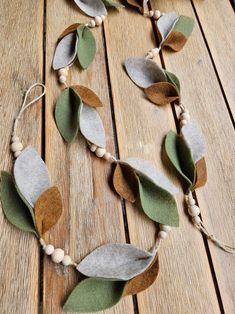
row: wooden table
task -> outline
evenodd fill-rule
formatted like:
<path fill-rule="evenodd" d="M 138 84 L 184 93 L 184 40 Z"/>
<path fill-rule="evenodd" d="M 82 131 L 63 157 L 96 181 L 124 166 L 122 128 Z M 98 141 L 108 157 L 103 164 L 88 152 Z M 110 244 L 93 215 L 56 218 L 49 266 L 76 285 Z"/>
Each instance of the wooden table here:
<path fill-rule="evenodd" d="M 71 145 L 66 145 L 57 130 L 53 116 L 55 101 L 61 89 L 57 82 L 57 75 L 50 69 L 55 46 L 59 34 L 71 23 L 89 21 L 70 0 L 65 0 L 19 0 L 15 1 L 1 1 L 1 95 L 0 99 L 1 117 L 0 133 L 1 169 L 10 169 L 12 165 L 9 143 L 13 120 L 21 104 L 23 92 L 35 81 L 45 82 L 47 89 L 45 100 L 28 110 L 20 124 L 20 132 L 24 145 L 34 145 L 45 160 L 50 172 L 53 183 L 58 186 L 63 196 L 64 214 L 58 225 L 46 236 L 46 240 L 58 247 L 64 248 L 74 257 L 79 260 L 100 244 L 118 241 L 129 242 L 148 249 L 154 241 L 155 227 L 142 212 L 129 204 L 121 202 L 111 187 L 110 179 L 111 169 L 109 164 L 96 158 L 90 153 L 81 137 Z M 195 18 L 195 28 L 189 42 L 180 53 L 163 52 L 157 62 L 176 74 L 181 82 L 183 103 L 188 107 L 193 117 L 201 124 L 206 140 L 207 150 L 208 182 L 205 187 L 197 190 L 196 195 L 202 214 L 202 218 L 209 230 L 221 239 L 234 245 L 235 209 L 235 171 L 235 141 L 233 124 L 235 91 L 234 81 L 235 65 L 234 33 L 235 27 L 234 13 L 229 0 L 167 0 L 152 1 L 153 8 L 166 12 L 172 10 Z M 151 48 L 155 47 L 155 27 L 148 18 L 144 18 L 131 8 L 111 12 L 103 27 L 94 30 L 99 50 L 92 66 L 86 71 L 80 71 L 76 66 L 71 70 L 68 80 L 70 84 L 78 83 L 93 88 L 103 101 L 105 108 L 98 109 L 105 125 L 108 150 L 120 158 L 136 156 L 151 160 L 161 169 L 182 189 L 174 171 L 164 167 L 161 157 L 161 147 L 164 136 L 170 129 L 176 130 L 175 108 L 155 106 L 145 99 L 143 92 L 130 81 L 122 67 L 123 61 L 130 56 L 142 56 Z M 126 314 L 137 313 L 143 314 L 170 313 L 178 314 L 199 313 L 235 313 L 235 264 L 234 257 L 220 250 L 204 238 L 190 223 L 183 202 L 183 193 L 181 189 L 177 199 L 180 217 L 180 228 L 173 230 L 168 240 L 163 243 L 160 254 L 160 275 L 152 287 L 136 296 L 124 298 L 118 305 L 104 313 Z M 16 230 L 5 220 L 1 210 L 0 219 L 1 232 L 0 245 L 1 260 L 0 275 L 0 314 L 31 314 L 36 313 L 59 314 L 64 300 L 78 281 L 77 275 L 73 270 L 54 265 L 47 257 L 43 257 L 36 240 L 32 236 Z"/>

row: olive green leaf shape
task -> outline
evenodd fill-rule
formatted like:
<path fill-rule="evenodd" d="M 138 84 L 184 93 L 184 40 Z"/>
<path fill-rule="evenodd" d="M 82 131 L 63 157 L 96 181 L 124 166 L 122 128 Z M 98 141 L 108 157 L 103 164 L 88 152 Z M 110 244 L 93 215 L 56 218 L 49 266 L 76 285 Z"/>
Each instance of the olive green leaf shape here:
<path fill-rule="evenodd" d="M 173 30 L 173 32 L 179 32 L 183 34 L 186 38 L 189 38 L 193 30 L 194 25 L 194 21 L 193 18 L 186 16 L 181 15 L 175 24 Z"/>
<path fill-rule="evenodd" d="M 176 88 L 179 94 L 180 92 L 180 82 L 177 76 L 174 74 L 166 70 L 163 71 L 165 72 L 168 82 L 173 84 Z"/>
<path fill-rule="evenodd" d="M 102 0 L 105 6 L 108 7 L 112 7 L 119 8 L 123 7 L 121 8 L 126 7 L 120 3 L 113 0 Z"/>
<path fill-rule="evenodd" d="M 153 183 L 148 177 L 144 176 L 139 176 L 138 178 L 139 186 L 139 190 L 140 200 L 142 208 L 147 216 L 151 219 L 161 224 L 177 227 L 179 226 L 179 219 L 176 201 L 172 195 L 169 192 Z"/>
<path fill-rule="evenodd" d="M 187 144 L 183 138 L 183 137 L 176 134 L 172 131 L 170 131 L 167 135 L 165 141 L 165 150 L 168 157 L 171 162 L 176 169 L 183 178 L 185 179 L 186 183 L 188 189 L 191 189 L 195 182 L 196 178 L 196 167 L 192 157 L 191 151 Z"/>
<path fill-rule="evenodd" d="M 38 238 L 30 212 L 28 208 L 22 200 L 17 191 L 12 175 L 8 172 L 2 171 L 1 174 L 1 199 L 4 213 L 9 222 L 22 231 L 31 232 L 35 234 Z"/>
<path fill-rule="evenodd" d="M 113 306 L 118 303 L 121 298 L 123 294 L 124 288 L 126 284 L 126 281 L 111 281 L 99 278 L 87 278 L 79 283 L 72 292 L 68 298 L 63 308 L 64 311 L 71 312 L 94 312 L 104 310 Z"/>
<path fill-rule="evenodd" d="M 80 107 L 82 103 L 81 99 L 77 93 L 71 88 L 66 88 L 60 95 L 57 101 L 55 111 L 55 117 L 57 126 L 61 134 L 65 141 L 69 143 L 73 141 L 76 136 L 77 136 L 79 128 L 79 117 Z"/>
<path fill-rule="evenodd" d="M 94 37 L 92 33 L 88 27 L 84 25 L 80 25 L 77 29 L 78 36 L 79 38 L 77 46 L 77 54 L 79 62 L 83 69 L 86 69 L 92 62 L 95 56 L 96 52 L 96 42 Z"/>

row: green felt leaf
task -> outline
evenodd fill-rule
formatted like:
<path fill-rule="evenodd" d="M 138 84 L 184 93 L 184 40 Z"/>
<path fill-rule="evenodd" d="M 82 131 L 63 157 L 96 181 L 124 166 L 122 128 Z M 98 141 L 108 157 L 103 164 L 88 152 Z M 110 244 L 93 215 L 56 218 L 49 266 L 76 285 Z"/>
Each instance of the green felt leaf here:
<path fill-rule="evenodd" d="M 108 7 L 116 7 L 114 8 L 126 7 L 120 3 L 113 0 L 102 0 L 105 6 Z"/>
<path fill-rule="evenodd" d="M 16 190 L 19 195 L 21 199 L 27 207 L 31 215 L 32 221 L 33 219 L 34 227 L 35 225 L 35 218 L 34 209 L 25 198 L 23 195 L 20 191 L 17 185 L 15 183 L 15 186 Z"/>
<path fill-rule="evenodd" d="M 139 188 L 139 192 L 141 205 L 144 211 L 149 218 L 159 223 L 176 227 L 178 227 L 179 223 L 179 219 L 176 201 L 172 195 L 169 192 L 153 183 L 148 177 L 144 176 L 138 176 Z"/>
<path fill-rule="evenodd" d="M 79 114 L 80 110 L 79 110 L 82 103 L 81 99 L 77 93 L 71 88 L 66 88 L 61 94 L 58 99 L 56 104 L 55 113 L 55 117 L 58 129 L 65 140 L 65 141 L 69 143 L 73 141 L 76 136 L 77 136 L 79 128 Z"/>
<path fill-rule="evenodd" d="M 190 149 L 183 138 L 183 137 L 176 134 L 172 131 L 171 131 L 167 134 L 165 142 L 165 150 L 167 155 L 171 162 L 179 173 L 185 179 L 187 186 L 188 189 L 191 189 L 195 182 L 196 178 L 196 167 L 192 157 L 191 151 Z"/>
<path fill-rule="evenodd" d="M 17 191 L 12 175 L 8 172 L 2 171 L 1 174 L 1 199 L 4 213 L 9 222 L 19 229 L 25 231 L 34 233 L 38 238 L 37 232 L 36 232 L 32 218 L 28 208 L 22 200 Z"/>
<path fill-rule="evenodd" d="M 92 62 L 95 56 L 96 52 L 96 42 L 94 37 L 92 33 L 88 27 L 84 25 L 82 25 L 78 27 L 77 31 L 79 39 L 78 41 L 77 50 L 77 54 L 79 62 L 83 69 L 86 69 Z"/>
<path fill-rule="evenodd" d="M 173 31 L 176 32 L 181 32 L 187 39 L 190 36 L 193 30 L 194 25 L 194 21 L 193 18 L 186 16 L 181 15 L 174 26 Z"/>
<path fill-rule="evenodd" d="M 165 72 L 168 82 L 172 83 L 177 89 L 177 90 L 180 94 L 180 82 L 177 76 L 174 74 L 166 70 L 163 71 Z"/>
<path fill-rule="evenodd" d="M 72 292 L 68 298 L 63 308 L 64 311 L 73 312 L 94 312 L 103 310 L 109 308 L 118 303 L 122 296 L 126 281 L 111 281 L 103 279 L 97 278 L 89 278 L 80 282 Z"/>

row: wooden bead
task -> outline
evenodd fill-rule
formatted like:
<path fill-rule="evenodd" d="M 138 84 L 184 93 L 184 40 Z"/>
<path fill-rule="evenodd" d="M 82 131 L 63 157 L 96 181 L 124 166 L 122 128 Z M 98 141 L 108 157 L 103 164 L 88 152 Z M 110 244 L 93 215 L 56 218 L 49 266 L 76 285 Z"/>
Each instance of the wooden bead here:
<path fill-rule="evenodd" d="M 159 49 L 157 48 L 152 49 L 151 51 L 154 57 L 155 56 L 158 54 L 159 54 Z"/>
<path fill-rule="evenodd" d="M 194 199 L 193 198 L 189 198 L 191 199 L 188 199 L 188 204 L 191 206 L 195 205 L 196 203 Z"/>
<path fill-rule="evenodd" d="M 61 68 L 63 69 L 59 69 L 58 74 L 59 72 L 59 76 L 63 76 L 67 77 L 68 75 L 68 70 L 65 68 Z"/>
<path fill-rule="evenodd" d="M 89 26 L 92 28 L 94 28 L 96 25 L 95 19 L 94 21 L 93 19 L 89 22 Z"/>
<path fill-rule="evenodd" d="M 154 56 L 152 52 L 150 50 L 147 54 L 148 58 L 152 59 Z"/>
<path fill-rule="evenodd" d="M 154 13 L 154 19 L 159 19 L 161 15 L 161 12 L 159 10 L 155 10 Z"/>
<path fill-rule="evenodd" d="M 62 85 L 63 84 L 65 83 L 67 79 L 66 76 L 62 75 L 60 76 L 59 77 L 59 81 Z"/>
<path fill-rule="evenodd" d="M 161 231 L 158 233 L 158 237 L 161 239 L 166 239 L 168 236 L 167 232 L 163 231 Z"/>
<path fill-rule="evenodd" d="M 21 151 L 16 151 L 14 154 L 15 159 L 16 158 L 20 156 L 19 155 L 21 154 Z"/>
<path fill-rule="evenodd" d="M 150 10 L 149 13 L 149 17 L 153 17 L 154 15 L 154 11 Z"/>
<path fill-rule="evenodd" d="M 100 158 L 101 158 L 105 155 L 106 151 L 104 148 L 97 148 L 95 152 L 96 156 Z"/>
<path fill-rule="evenodd" d="M 112 153 L 106 152 L 103 157 L 105 160 L 109 161 L 110 160 L 112 155 L 110 154 Z"/>
<path fill-rule="evenodd" d="M 17 152 L 22 150 L 23 148 L 23 146 L 21 142 L 13 142 L 10 147 L 11 147 L 11 151 L 13 152 Z"/>
<path fill-rule="evenodd" d="M 102 22 L 103 21 L 104 21 L 106 17 L 105 15 L 101 15 Z"/>
<path fill-rule="evenodd" d="M 55 250 L 53 245 L 49 244 L 47 245 L 46 245 L 45 249 L 45 253 L 48 255 L 52 255 L 54 251 Z"/>
<path fill-rule="evenodd" d="M 200 224 L 201 222 L 201 220 L 199 216 L 196 216 L 192 218 L 192 222 L 195 224 Z"/>
<path fill-rule="evenodd" d="M 93 144 L 89 147 L 91 151 L 91 152 L 95 152 L 97 148 L 98 147 L 94 144 Z"/>
<path fill-rule="evenodd" d="M 200 210 L 198 206 L 197 205 L 193 205 L 193 206 L 188 207 L 188 212 L 191 217 L 194 217 L 199 215 L 200 214 Z"/>
<path fill-rule="evenodd" d="M 12 136 L 11 141 L 14 142 L 19 142 L 19 137 L 17 136 Z"/>
<path fill-rule="evenodd" d="M 56 249 L 55 249 L 51 256 L 52 260 L 54 263 L 58 263 L 62 262 L 62 261 L 64 257 L 64 251 L 62 249 L 58 248 Z"/>
<path fill-rule="evenodd" d="M 68 266 L 72 264 L 72 260 L 70 256 L 69 255 L 65 255 L 62 261 L 62 263 L 64 266 Z"/>
<path fill-rule="evenodd" d="M 182 120 L 186 120 L 189 121 L 190 120 L 190 116 L 189 113 L 183 112 L 185 113 L 182 113 L 180 117 Z"/>
<path fill-rule="evenodd" d="M 167 232 L 168 234 L 171 230 L 171 227 L 170 226 L 161 224 L 160 226 L 160 230 L 163 231 Z"/>
<path fill-rule="evenodd" d="M 188 122 L 188 121 L 184 119 L 180 121 L 181 126 L 183 126 L 187 124 Z"/>
<path fill-rule="evenodd" d="M 101 17 L 100 16 L 96 16 L 95 18 L 95 22 L 97 26 L 100 26 L 103 22 Z"/>

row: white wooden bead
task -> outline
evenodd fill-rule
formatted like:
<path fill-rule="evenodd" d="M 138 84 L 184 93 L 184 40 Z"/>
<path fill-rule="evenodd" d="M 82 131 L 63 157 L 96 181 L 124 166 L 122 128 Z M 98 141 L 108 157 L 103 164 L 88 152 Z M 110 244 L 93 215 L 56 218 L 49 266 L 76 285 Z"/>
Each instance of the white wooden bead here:
<path fill-rule="evenodd" d="M 94 21 L 93 19 L 89 22 L 89 26 L 92 28 L 94 28 L 96 25 L 95 19 Z"/>
<path fill-rule="evenodd" d="M 170 226 L 161 224 L 160 226 L 160 230 L 163 231 L 167 232 L 168 234 L 171 230 L 171 227 Z"/>
<path fill-rule="evenodd" d="M 45 249 L 45 253 L 48 255 L 52 255 L 54 251 L 55 250 L 53 245 L 49 244 L 47 245 L 46 245 Z"/>
<path fill-rule="evenodd" d="M 193 206 L 188 207 L 188 212 L 190 216 L 194 217 L 199 215 L 200 214 L 200 210 L 198 206 L 197 205 L 193 205 Z"/>
<path fill-rule="evenodd" d="M 200 224 L 201 220 L 199 216 L 196 216 L 192 218 L 192 222 L 195 224 Z"/>
<path fill-rule="evenodd" d="M 68 70 L 65 68 L 61 68 L 63 69 L 59 69 L 58 74 L 59 72 L 59 76 L 66 76 L 64 77 L 68 76 Z"/>
<path fill-rule="evenodd" d="M 192 192 L 191 192 L 187 195 L 186 196 L 189 201 L 190 200 L 194 199 Z"/>
<path fill-rule="evenodd" d="M 97 26 L 100 26 L 103 22 L 101 17 L 100 16 L 96 16 L 95 18 L 95 22 Z"/>
<path fill-rule="evenodd" d="M 147 54 L 148 58 L 152 59 L 154 56 L 152 52 L 150 50 Z"/>
<path fill-rule="evenodd" d="M 12 136 L 11 140 L 13 144 L 13 142 L 19 142 L 19 137 L 17 136 Z"/>
<path fill-rule="evenodd" d="M 107 152 L 106 152 L 103 157 L 105 160 L 109 161 L 111 158 L 111 153 Z"/>
<path fill-rule="evenodd" d="M 101 15 L 102 22 L 103 21 L 104 21 L 106 17 L 105 15 Z"/>
<path fill-rule="evenodd" d="M 16 151 L 14 154 L 15 159 L 16 158 L 20 156 L 19 155 L 21 154 L 21 151 Z"/>
<path fill-rule="evenodd" d="M 51 256 L 52 260 L 54 263 L 58 263 L 62 262 L 62 261 L 64 257 L 64 251 L 62 249 L 58 248 L 56 249 L 55 249 Z"/>
<path fill-rule="evenodd" d="M 59 81 L 61 84 L 65 83 L 67 79 L 66 76 L 62 75 L 60 76 L 59 77 Z"/>
<path fill-rule="evenodd" d="M 188 204 L 191 206 L 195 205 L 196 203 L 194 199 L 193 198 L 189 198 L 188 200 Z"/>
<path fill-rule="evenodd" d="M 186 125 L 188 122 L 188 121 L 184 119 L 180 121 L 181 125 L 182 126 Z"/>
<path fill-rule="evenodd" d="M 190 120 L 190 116 L 189 113 L 183 112 L 185 113 L 182 113 L 180 117 L 182 120 L 186 120 L 189 121 Z"/>
<path fill-rule="evenodd" d="M 158 53 L 159 55 L 159 49 L 157 48 L 152 49 L 151 51 L 155 57 Z"/>
<path fill-rule="evenodd" d="M 23 146 L 21 142 L 13 142 L 10 147 L 11 147 L 11 151 L 14 152 L 21 151 L 23 148 Z"/>
<path fill-rule="evenodd" d="M 167 232 L 163 231 L 161 231 L 158 233 L 158 237 L 161 239 L 166 239 L 168 236 Z"/>
<path fill-rule="evenodd" d="M 93 143 L 90 147 L 91 152 L 95 152 L 97 148 L 98 147 L 94 144 Z"/>
<path fill-rule="evenodd" d="M 70 256 L 69 255 L 65 255 L 62 261 L 62 263 L 64 266 L 68 266 L 72 264 L 72 260 Z"/>
<path fill-rule="evenodd" d="M 150 10 L 149 13 L 149 17 L 153 17 L 154 15 L 154 11 Z"/>
<path fill-rule="evenodd" d="M 103 148 L 97 148 L 95 152 L 96 156 L 100 158 L 102 158 L 106 152 L 107 151 Z"/>
<path fill-rule="evenodd" d="M 155 10 L 154 13 L 154 19 L 159 19 L 161 15 L 161 12 L 159 10 Z"/>

